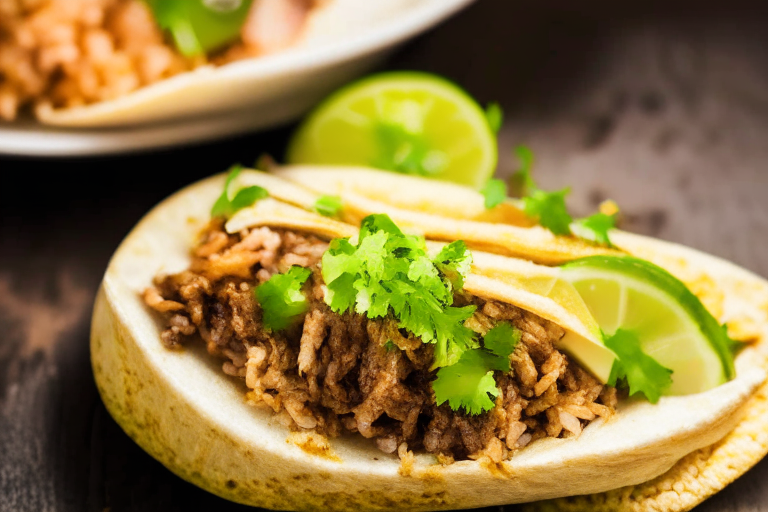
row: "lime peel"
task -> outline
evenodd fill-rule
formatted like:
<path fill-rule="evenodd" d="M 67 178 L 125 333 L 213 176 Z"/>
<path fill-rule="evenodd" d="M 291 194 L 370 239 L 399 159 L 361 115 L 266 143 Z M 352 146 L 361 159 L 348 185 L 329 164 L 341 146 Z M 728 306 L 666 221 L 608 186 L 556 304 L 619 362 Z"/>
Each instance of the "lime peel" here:
<path fill-rule="evenodd" d="M 439 76 L 418 72 L 389 72 L 371 76 L 344 87 L 322 102 L 305 120 L 291 139 L 287 153 L 288 163 L 369 166 L 446 180 L 480 189 L 493 174 L 497 161 L 496 135 L 484 111 L 473 98 L 457 85 Z"/>
<path fill-rule="evenodd" d="M 672 384 L 664 394 L 679 395 L 704 391 L 731 379 L 735 374 L 733 357 L 728 339 L 718 322 L 704 307 L 701 302 L 683 283 L 663 269 L 649 262 L 629 256 L 601 256 L 584 257 L 561 267 L 564 278 L 574 284 L 602 329 L 610 336 L 621 330 L 631 330 L 639 337 L 642 350 L 661 365 L 673 371 Z"/>

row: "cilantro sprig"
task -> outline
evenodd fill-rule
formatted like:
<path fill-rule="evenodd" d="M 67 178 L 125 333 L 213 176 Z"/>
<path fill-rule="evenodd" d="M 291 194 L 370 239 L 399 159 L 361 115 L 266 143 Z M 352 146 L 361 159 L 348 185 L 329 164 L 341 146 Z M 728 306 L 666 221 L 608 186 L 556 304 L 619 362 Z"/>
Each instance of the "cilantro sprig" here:
<path fill-rule="evenodd" d="M 301 289 L 303 285 L 311 274 L 310 269 L 294 265 L 289 271 L 283 274 L 275 274 L 267 281 L 258 286 L 255 292 L 263 311 L 263 323 L 265 327 L 273 331 L 280 331 L 289 326 L 297 317 L 306 312 L 308 305 L 307 300 Z"/>
<path fill-rule="evenodd" d="M 608 232 L 615 227 L 617 209 L 609 214 L 603 212 L 575 221 L 568 211 L 566 204 L 566 198 L 570 192 L 569 186 L 560 190 L 549 192 L 540 189 L 532 178 L 531 171 L 533 166 L 534 158 L 532 151 L 524 146 L 520 146 L 514 149 L 522 168 L 513 175 L 511 182 L 513 186 L 523 197 L 523 209 L 527 216 L 535 220 L 543 227 L 549 230 L 556 235 L 566 236 L 575 234 L 582 238 L 601 245 L 612 246 Z"/>
<path fill-rule="evenodd" d="M 485 112 L 485 115 L 488 122 L 489 126 L 494 133 L 498 133 L 503 125 L 503 119 L 504 117 L 503 110 L 498 102 L 492 102 L 487 105 Z"/>
<path fill-rule="evenodd" d="M 465 351 L 456 364 L 438 369 L 436 380 L 432 384 L 437 405 L 447 402 L 454 411 L 464 409 L 468 414 L 476 415 L 494 408 L 494 399 L 499 395 L 493 375 L 494 371 L 510 371 L 509 357 L 520 339 L 522 333 L 506 322 L 502 322 L 489 331 L 483 339 L 484 347 Z"/>
<path fill-rule="evenodd" d="M 159 26 L 170 33 L 178 50 L 186 56 L 202 55 L 237 40 L 253 0 L 210 0 L 206 1 L 174 0 L 146 0 L 150 7 Z"/>
<path fill-rule="evenodd" d="M 386 214 L 375 214 L 365 218 L 362 223 L 357 243 L 353 244 L 348 238 L 333 240 L 322 259 L 322 274 L 327 287 L 326 302 L 335 313 L 354 311 L 373 319 L 390 315 L 397 320 L 399 328 L 405 329 L 424 342 L 435 344 L 435 367 L 448 366 L 457 362 L 463 353 L 478 346 L 474 332 L 462 324 L 475 312 L 475 306 L 453 307 L 453 292 L 459 291 L 471 263 L 471 255 L 462 241 L 450 243 L 432 260 L 427 254 L 424 238 L 404 234 Z"/>
<path fill-rule="evenodd" d="M 502 203 L 507 197 L 507 185 L 503 180 L 495 179 L 490 179 L 481 191 L 481 192 L 484 197 L 484 204 L 486 209 L 492 208 Z"/>
<path fill-rule="evenodd" d="M 211 213 L 211 217 L 223 216 L 228 218 L 241 209 L 250 206 L 260 199 L 270 196 L 268 191 L 262 187 L 256 185 L 243 188 L 235 191 L 231 190 L 233 188 L 234 182 L 244 168 L 240 164 L 232 167 L 226 179 L 224 189 L 221 195 L 217 200 L 212 208 Z"/>
<path fill-rule="evenodd" d="M 342 200 L 339 196 L 323 195 L 317 199 L 314 205 L 314 210 L 324 216 L 329 217 L 334 217 L 338 215 L 343 205 Z"/>
<path fill-rule="evenodd" d="M 672 370 L 666 368 L 642 350 L 638 335 L 633 331 L 619 328 L 613 335 L 605 337 L 605 346 L 612 350 L 617 356 L 608 379 L 608 384 L 615 387 L 620 380 L 625 381 L 629 388 L 629 396 L 641 393 L 653 404 L 657 403 L 661 395 L 671 384 Z"/>
<path fill-rule="evenodd" d="M 615 227 L 616 221 L 615 215 L 610 215 L 600 212 L 577 221 L 575 228 L 577 235 L 583 238 L 605 246 L 612 246 L 608 232 Z"/>

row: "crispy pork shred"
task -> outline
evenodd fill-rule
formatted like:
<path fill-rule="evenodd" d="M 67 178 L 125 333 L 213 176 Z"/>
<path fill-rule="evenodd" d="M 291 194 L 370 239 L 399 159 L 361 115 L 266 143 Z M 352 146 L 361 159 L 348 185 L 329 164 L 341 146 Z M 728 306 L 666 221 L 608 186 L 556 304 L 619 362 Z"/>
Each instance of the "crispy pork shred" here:
<path fill-rule="evenodd" d="M 540 437 L 576 437 L 591 420 L 612 415 L 616 402 L 616 390 L 600 383 L 554 346 L 565 332 L 556 325 L 517 307 L 466 295 L 456 299 L 478 306 L 471 322 L 486 329 L 505 320 L 521 331 L 521 340 L 511 357 L 511 372 L 494 372 L 499 392 L 494 409 L 476 416 L 452 410 L 447 403 L 437 407 L 430 383 L 434 380 L 433 347 L 404 332 L 390 319 L 370 320 L 359 314 L 334 314 L 324 302 L 324 287 L 318 263 L 329 244 L 311 235 L 262 227 L 230 235 L 214 219 L 194 252 L 190 269 L 175 275 L 159 276 L 144 295 L 145 302 L 168 319 L 160 340 L 170 350 L 201 337 L 211 355 L 221 358 L 224 373 L 244 380 L 250 404 L 271 409 L 285 426 L 294 430 L 309 430 L 333 437 L 352 432 L 373 439 L 379 449 L 388 453 L 420 449 L 437 455 L 441 462 L 486 456 L 498 463 Z M 293 264 L 312 269 L 312 275 L 303 286 L 309 305 L 307 313 L 294 325 L 282 332 L 270 332 L 262 327 L 262 312 L 253 289 L 276 273 L 287 272 Z"/>

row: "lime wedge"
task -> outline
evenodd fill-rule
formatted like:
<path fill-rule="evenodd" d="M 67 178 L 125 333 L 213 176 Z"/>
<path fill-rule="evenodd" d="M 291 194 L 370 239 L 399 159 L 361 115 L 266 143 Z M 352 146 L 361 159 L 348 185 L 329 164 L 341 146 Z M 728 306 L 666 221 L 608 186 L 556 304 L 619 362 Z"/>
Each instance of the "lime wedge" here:
<path fill-rule="evenodd" d="M 472 273 L 467 279 L 464 286 L 467 291 L 515 305 L 533 313 L 562 327 L 566 332 L 558 343 L 558 347 L 575 359 L 603 383 L 608 381 L 616 355 L 604 345 L 600 328 L 574 286 L 562 277 L 561 269 L 539 265 L 527 261 L 474 251 Z"/>
<path fill-rule="evenodd" d="M 706 391 L 732 378 L 734 374 L 734 363 L 727 336 L 717 321 L 704 307 L 700 301 L 683 283 L 661 268 L 646 261 L 627 256 L 593 256 L 574 261 L 561 267 L 563 276 L 574 285 L 605 335 L 612 335 L 619 328 L 630 330 L 638 334 L 642 350 L 672 372 L 672 385 L 665 394 L 682 395 Z"/>
<path fill-rule="evenodd" d="M 480 189 L 493 174 L 497 160 L 496 136 L 483 110 L 473 98 L 455 84 L 434 75 L 415 72 L 393 72 L 374 75 L 349 85 L 330 96 L 313 111 L 295 133 L 289 145 L 287 159 L 291 164 L 318 164 L 366 166 L 441 179 Z"/>

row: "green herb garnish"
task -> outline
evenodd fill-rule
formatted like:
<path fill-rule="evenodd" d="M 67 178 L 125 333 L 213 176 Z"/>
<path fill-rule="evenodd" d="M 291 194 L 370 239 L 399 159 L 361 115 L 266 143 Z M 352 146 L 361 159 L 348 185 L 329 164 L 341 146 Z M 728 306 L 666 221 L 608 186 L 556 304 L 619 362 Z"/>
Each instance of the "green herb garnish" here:
<path fill-rule="evenodd" d="M 532 151 L 523 145 L 514 149 L 521 164 L 520 170 L 512 176 L 511 182 L 513 189 L 523 196 L 523 209 L 527 216 L 535 220 L 543 227 L 550 230 L 554 235 L 568 236 L 574 233 L 581 238 L 601 245 L 612 246 L 608 234 L 609 230 L 615 228 L 617 208 L 614 203 L 610 202 L 615 211 L 609 213 L 601 212 L 585 218 L 579 219 L 574 224 L 574 220 L 568 211 L 565 200 L 571 189 L 567 188 L 552 192 L 547 192 L 539 189 L 531 175 L 531 171 L 534 159 Z"/>
<path fill-rule="evenodd" d="M 638 335 L 633 331 L 619 328 L 613 335 L 605 337 L 604 344 L 616 354 L 617 358 L 614 362 L 608 382 L 610 386 L 615 386 L 619 380 L 625 380 L 629 388 L 629 394 L 643 393 L 650 403 L 657 403 L 661 395 L 671 384 L 672 370 L 666 368 L 657 362 L 654 358 L 643 352 Z"/>
<path fill-rule="evenodd" d="M 481 191 L 485 199 L 484 203 L 486 209 L 492 208 L 502 203 L 507 197 L 507 186 L 504 181 L 497 179 L 490 179 Z"/>
<path fill-rule="evenodd" d="M 524 196 L 533 190 L 537 188 L 535 183 L 532 178 L 531 173 L 534 161 L 534 156 L 532 151 L 526 146 L 521 146 L 515 147 L 514 152 L 520 164 L 520 168 L 510 179 L 512 192 L 520 196 Z"/>
<path fill-rule="evenodd" d="M 534 190 L 530 196 L 523 199 L 524 203 L 524 211 L 528 216 L 537 220 L 540 225 L 549 230 L 556 235 L 571 235 L 571 230 L 570 225 L 573 219 L 566 209 L 565 198 L 570 191 L 569 187 L 561 190 L 552 192 L 546 192 L 539 189 Z"/>
<path fill-rule="evenodd" d="M 348 238 L 333 240 L 322 259 L 322 272 L 327 289 L 326 302 L 335 313 L 353 311 L 371 318 L 382 318 L 390 315 L 398 321 L 398 327 L 407 330 L 425 343 L 435 343 L 435 368 L 455 364 L 465 351 L 477 346 L 474 333 L 462 323 L 475 312 L 475 306 L 453 307 L 453 293 L 466 275 L 471 257 L 463 242 L 455 242 L 446 246 L 434 260 L 428 258 L 424 238 L 403 234 L 387 215 L 377 214 L 366 217 L 362 223 L 357 243 L 353 245 Z"/>
<path fill-rule="evenodd" d="M 461 291 L 463 288 L 464 279 L 469 272 L 472 262 L 472 257 L 463 240 L 459 240 L 444 246 L 440 252 L 433 260 L 434 264 L 440 272 L 443 277 L 444 282 L 450 291 Z"/>
<path fill-rule="evenodd" d="M 500 105 L 496 102 L 492 102 L 487 105 L 485 112 L 486 118 L 491 129 L 494 133 L 498 133 L 502 127 L 503 121 L 503 111 Z"/>
<path fill-rule="evenodd" d="M 581 219 L 576 222 L 576 230 L 579 237 L 607 246 L 612 246 L 608 233 L 611 229 L 615 228 L 616 220 L 615 215 L 610 215 L 603 213 L 597 213 L 588 217 Z"/>
<path fill-rule="evenodd" d="M 485 349 L 500 357 L 508 359 L 521 339 L 521 332 L 517 329 L 507 322 L 500 322 L 493 328 L 487 332 L 483 339 L 483 344 Z"/>
<path fill-rule="evenodd" d="M 474 415 L 490 410 L 495 406 L 492 398 L 498 397 L 498 392 L 493 374 L 495 370 L 507 372 L 511 370 L 509 358 L 520 339 L 521 333 L 507 322 L 502 322 L 488 332 L 484 338 L 484 347 L 466 351 L 455 365 L 442 368 L 438 371 L 436 380 L 432 383 L 437 405 L 447 401 L 452 410 L 456 411 L 462 408 L 469 414 Z"/>
<path fill-rule="evenodd" d="M 314 210 L 317 212 L 327 217 L 336 217 L 343 206 L 342 200 L 339 196 L 323 195 L 315 201 Z"/>
<path fill-rule="evenodd" d="M 289 271 L 283 274 L 275 274 L 267 281 L 257 287 L 255 292 L 263 311 L 263 323 L 265 327 L 273 331 L 279 331 L 287 327 L 300 315 L 306 312 L 308 304 L 306 298 L 301 289 L 304 284 L 311 274 L 310 269 L 294 265 Z"/>
<path fill-rule="evenodd" d="M 526 147 L 520 146 L 514 149 L 521 163 L 521 168 L 513 177 L 513 182 L 522 194 L 528 194 L 523 200 L 523 209 L 526 214 L 537 222 L 557 235 L 571 235 L 570 225 L 573 220 L 566 207 L 565 198 L 571 190 L 567 188 L 553 192 L 547 192 L 538 188 L 531 175 L 531 170 L 533 163 L 533 153 Z"/>
<path fill-rule="evenodd" d="M 160 27 L 169 31 L 179 51 L 186 56 L 202 55 L 221 47 L 238 39 L 253 0 L 147 0 Z"/>
<path fill-rule="evenodd" d="M 262 187 L 258 186 L 253 186 L 242 188 L 236 191 L 231 190 L 235 179 L 236 179 L 244 168 L 239 165 L 235 165 L 230 171 L 225 182 L 224 190 L 215 203 L 211 211 L 211 217 L 223 216 L 228 218 L 241 209 L 250 206 L 260 199 L 268 197 L 268 191 Z"/>

